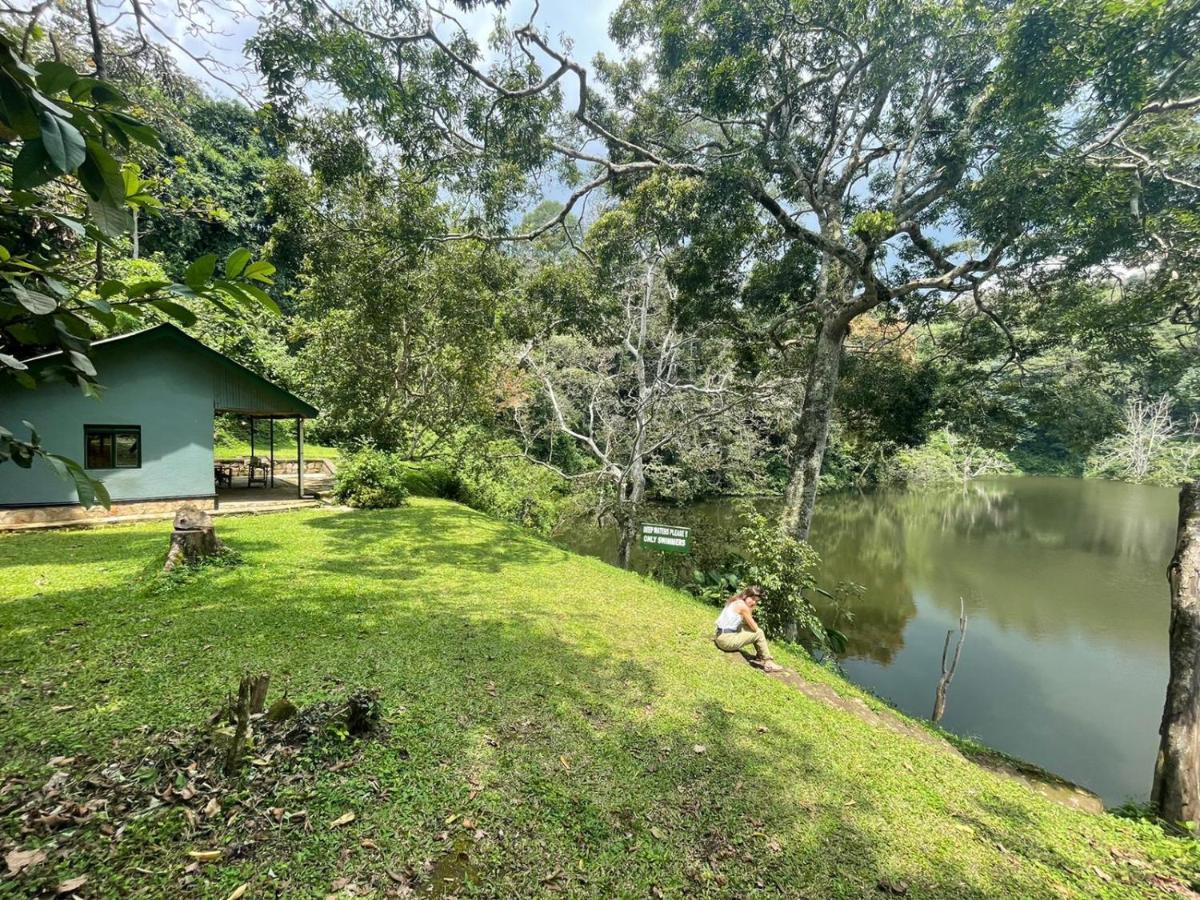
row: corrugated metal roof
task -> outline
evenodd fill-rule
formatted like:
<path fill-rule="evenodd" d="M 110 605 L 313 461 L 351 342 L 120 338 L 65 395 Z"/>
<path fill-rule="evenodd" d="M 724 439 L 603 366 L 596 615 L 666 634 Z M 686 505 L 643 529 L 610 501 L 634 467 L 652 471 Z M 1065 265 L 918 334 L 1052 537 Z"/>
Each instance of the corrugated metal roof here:
<path fill-rule="evenodd" d="M 209 347 L 171 324 L 165 323 L 153 327 L 92 342 L 93 349 L 121 342 L 130 344 L 142 341 L 170 340 L 189 351 L 202 355 L 213 363 L 213 402 L 215 411 L 267 416 L 312 418 L 318 415 L 318 410 L 307 402 L 230 358 Z M 28 363 L 44 361 L 63 355 L 61 350 L 24 360 Z"/>

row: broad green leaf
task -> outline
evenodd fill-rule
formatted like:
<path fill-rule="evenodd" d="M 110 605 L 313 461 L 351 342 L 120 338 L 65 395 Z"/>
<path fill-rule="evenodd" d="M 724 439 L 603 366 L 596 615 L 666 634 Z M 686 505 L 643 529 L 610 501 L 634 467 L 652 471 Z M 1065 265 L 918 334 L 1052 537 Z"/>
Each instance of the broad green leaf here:
<path fill-rule="evenodd" d="M 44 453 L 43 455 L 47 462 L 51 464 L 60 475 L 70 478 L 74 483 L 80 503 L 85 507 L 91 507 L 98 503 L 106 508 L 111 508 L 111 498 L 103 483 L 88 476 L 85 470 L 75 461 L 57 454 Z"/>
<path fill-rule="evenodd" d="M 69 350 L 69 357 L 75 369 L 89 376 L 95 377 L 97 372 L 91 360 L 84 353 L 74 350 Z"/>
<path fill-rule="evenodd" d="M 52 218 L 70 230 L 78 236 L 83 237 L 86 233 L 85 226 L 79 220 L 60 214 L 52 214 Z"/>
<path fill-rule="evenodd" d="M 46 273 L 43 273 L 42 280 L 50 290 L 62 300 L 69 299 L 74 292 L 65 284 L 61 280 Z"/>
<path fill-rule="evenodd" d="M 11 355 L 0 353 L 0 365 L 12 370 L 24 370 L 28 368 L 26 364 Z"/>
<path fill-rule="evenodd" d="M 186 327 L 195 323 L 198 317 L 190 310 L 180 304 L 167 300 L 155 300 L 150 304 L 156 309 L 179 322 Z"/>
<path fill-rule="evenodd" d="M 50 181 L 55 177 L 51 165 L 51 161 L 40 138 L 34 138 L 24 142 L 19 153 L 13 162 L 12 171 L 13 186 L 19 189 L 34 189 Z"/>
<path fill-rule="evenodd" d="M 137 195 L 141 189 L 142 183 L 138 169 L 135 165 L 127 164 L 122 167 L 122 173 L 125 191 L 125 197 L 127 201 L 131 199 Z"/>
<path fill-rule="evenodd" d="M 93 199 L 110 206 L 123 207 L 125 202 L 125 182 L 120 167 L 107 150 L 96 140 L 86 140 L 87 159 L 79 166 L 78 175 L 86 190 Z"/>
<path fill-rule="evenodd" d="M 258 260 L 248 265 L 242 273 L 243 277 L 256 280 L 270 284 L 270 276 L 276 272 L 276 267 L 268 261 L 264 260 Z"/>
<path fill-rule="evenodd" d="M 99 321 L 107 327 L 113 327 L 116 323 L 116 316 L 111 306 L 104 299 L 81 298 L 81 302 L 88 306 Z M 106 282 L 107 285 L 112 282 Z"/>
<path fill-rule="evenodd" d="M 101 298 L 105 300 L 125 291 L 126 286 L 124 282 L 114 279 L 110 279 L 103 282 L 99 285 L 98 292 Z"/>
<path fill-rule="evenodd" d="M 77 102 L 82 102 L 89 99 L 98 104 L 123 106 L 127 102 L 125 96 L 116 88 L 109 83 L 90 77 L 80 77 L 70 87 L 69 92 L 72 99 Z"/>
<path fill-rule="evenodd" d="M 43 111 L 40 117 L 41 125 L 41 138 L 46 154 L 58 171 L 65 174 L 73 171 L 86 159 L 86 145 L 83 137 L 73 124 L 47 111 Z"/>
<path fill-rule="evenodd" d="M 186 284 L 178 283 L 172 283 L 167 289 L 169 292 L 181 297 L 192 299 L 202 298 L 202 295 Z"/>
<path fill-rule="evenodd" d="M 94 222 L 101 233 L 107 237 L 116 237 L 131 230 L 132 226 L 132 216 L 129 210 L 123 205 L 115 206 L 108 203 L 89 199 L 88 203 Z"/>
<path fill-rule="evenodd" d="M 218 290 L 227 295 L 240 304 L 248 308 L 253 308 L 258 306 L 258 302 L 250 294 L 237 284 L 224 280 L 215 280 L 214 285 Z"/>
<path fill-rule="evenodd" d="M 52 60 L 47 60 L 37 64 L 36 68 L 38 72 L 37 83 L 40 89 L 44 92 L 51 95 L 61 93 L 68 90 L 73 83 L 79 79 L 79 74 L 70 66 L 64 63 Z"/>
<path fill-rule="evenodd" d="M 48 315 L 54 312 L 57 307 L 57 302 L 51 297 L 41 292 L 29 289 L 15 281 L 10 283 L 11 290 L 20 305 L 30 312 L 36 315 Z"/>
<path fill-rule="evenodd" d="M 101 117 L 105 124 L 110 127 L 116 126 L 129 137 L 138 142 L 156 149 L 161 149 L 161 142 L 158 134 L 153 127 L 127 114 L 114 112 Z"/>
<path fill-rule="evenodd" d="M 207 254 L 191 262 L 184 274 L 184 282 L 190 287 L 196 290 L 204 286 L 212 276 L 217 262 L 216 254 Z"/>
<path fill-rule="evenodd" d="M 240 276 L 246 268 L 252 257 L 251 252 L 245 248 L 238 248 L 231 253 L 226 260 L 224 269 L 226 277 L 230 279 Z"/>
<path fill-rule="evenodd" d="M 38 137 L 40 130 L 37 116 L 28 99 L 26 92 L 10 73 L 0 68 L 0 123 L 27 140 Z"/>
<path fill-rule="evenodd" d="M 246 284 L 239 286 L 245 291 L 251 294 L 259 303 L 263 307 L 276 316 L 281 316 L 282 312 L 277 304 L 267 293 L 257 286 L 252 284 Z"/>
<path fill-rule="evenodd" d="M 41 107 L 42 111 L 48 112 L 57 116 L 63 119 L 70 119 L 72 113 L 52 101 L 37 90 L 30 90 L 29 96 L 37 106 Z"/>
<path fill-rule="evenodd" d="M 147 280 L 125 285 L 125 294 L 130 299 L 137 299 L 158 291 L 169 286 L 170 282 L 159 280 Z"/>

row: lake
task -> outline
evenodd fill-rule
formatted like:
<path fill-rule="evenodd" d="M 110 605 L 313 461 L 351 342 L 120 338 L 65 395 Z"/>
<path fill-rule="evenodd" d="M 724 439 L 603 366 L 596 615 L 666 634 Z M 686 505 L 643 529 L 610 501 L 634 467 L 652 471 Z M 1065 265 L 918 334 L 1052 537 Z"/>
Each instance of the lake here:
<path fill-rule="evenodd" d="M 819 584 L 840 598 L 819 603 L 821 615 L 844 631 L 850 641 L 842 663 L 846 676 L 914 716 L 930 715 L 946 631 L 956 629 L 961 597 L 970 620 L 961 660 L 949 694 L 942 726 L 1057 773 L 1098 793 L 1110 805 L 1148 798 L 1167 674 L 1169 599 L 1165 571 L 1173 549 L 1178 500 L 1175 489 L 1076 479 L 1012 478 L 974 482 L 965 489 L 826 494 L 820 499 L 810 539 L 823 558 Z M 660 522 L 691 525 L 698 553 L 729 542 L 736 520 L 733 501 L 720 501 L 655 511 Z M 613 561 L 617 545 L 613 532 L 576 524 L 558 537 L 566 547 Z M 639 551 L 633 563 L 643 571 L 684 561 Z M 843 581 L 861 585 L 863 593 L 835 589 Z M 778 501 L 760 501 L 759 508 L 771 513 Z"/>

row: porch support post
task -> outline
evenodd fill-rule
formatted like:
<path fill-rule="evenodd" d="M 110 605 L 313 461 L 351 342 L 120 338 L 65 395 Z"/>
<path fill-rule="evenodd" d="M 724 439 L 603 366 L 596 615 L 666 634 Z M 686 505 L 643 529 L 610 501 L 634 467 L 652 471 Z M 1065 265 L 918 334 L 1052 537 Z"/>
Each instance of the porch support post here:
<path fill-rule="evenodd" d="M 253 464 L 253 458 L 255 455 L 255 418 L 250 415 L 250 445 L 251 467 Z"/>
<path fill-rule="evenodd" d="M 297 416 L 296 421 L 297 453 L 297 476 L 298 498 L 303 500 L 304 494 L 303 487 L 304 467 L 303 444 L 303 417 Z"/>
<path fill-rule="evenodd" d="M 274 416 L 269 421 L 269 442 L 270 464 L 270 487 L 274 489 L 275 483 L 275 468 L 274 435 Z"/>

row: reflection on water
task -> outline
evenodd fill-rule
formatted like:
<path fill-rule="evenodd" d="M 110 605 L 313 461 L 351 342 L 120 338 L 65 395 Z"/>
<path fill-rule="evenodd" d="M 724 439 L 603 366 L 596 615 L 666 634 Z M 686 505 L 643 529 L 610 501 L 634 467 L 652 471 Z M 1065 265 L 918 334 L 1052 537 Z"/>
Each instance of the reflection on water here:
<path fill-rule="evenodd" d="M 964 491 L 885 492 L 822 497 L 811 538 L 822 557 L 821 585 L 831 588 L 844 580 L 862 585 L 864 592 L 839 602 L 854 618 L 840 626 L 849 638 L 845 674 L 914 715 L 929 716 L 945 631 L 956 627 L 960 597 L 965 598 L 970 625 L 961 663 L 950 693 L 943 725 L 1089 786 L 1110 803 L 1147 798 L 1167 670 L 1166 646 L 1169 605 L 1165 574 L 1174 538 L 1176 499 L 1174 490 L 1095 481 L 1026 478 L 975 483 Z M 729 542 L 734 516 L 731 503 L 719 502 L 663 512 L 661 517 L 695 528 L 697 541 Z M 585 528 L 564 536 L 567 546 L 612 560 L 615 550 L 614 536 Z M 634 560 L 644 571 L 655 563 L 649 553 Z M 823 600 L 822 614 L 832 618 L 831 603 Z"/>

